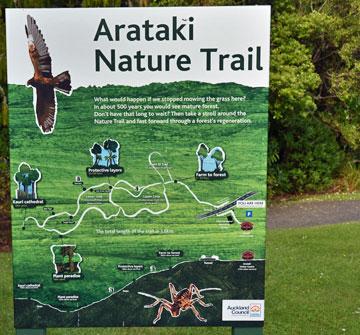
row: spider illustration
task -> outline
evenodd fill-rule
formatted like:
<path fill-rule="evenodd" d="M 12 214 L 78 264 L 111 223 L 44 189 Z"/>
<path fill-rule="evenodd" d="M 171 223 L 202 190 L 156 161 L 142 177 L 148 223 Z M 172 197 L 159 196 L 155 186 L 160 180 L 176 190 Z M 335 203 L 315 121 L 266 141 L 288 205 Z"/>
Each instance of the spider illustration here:
<path fill-rule="evenodd" d="M 197 319 L 203 322 L 207 322 L 207 320 L 201 316 L 198 310 L 194 306 L 195 302 L 198 302 L 201 306 L 206 307 L 210 307 L 214 305 L 211 303 L 205 303 L 202 299 L 205 297 L 200 292 L 214 290 L 221 291 L 221 288 L 212 288 L 198 289 L 195 284 L 191 283 L 188 288 L 185 288 L 179 291 L 176 291 L 175 287 L 170 281 L 169 287 L 171 298 L 171 302 L 166 299 L 157 297 L 143 292 L 138 292 L 138 294 L 155 299 L 153 303 L 148 305 L 144 305 L 144 308 L 151 308 L 156 306 L 160 304 L 156 318 L 153 320 L 153 324 L 156 324 L 161 318 L 162 313 L 164 309 L 170 313 L 172 317 L 179 317 L 180 313 L 189 309 L 191 309 Z"/>

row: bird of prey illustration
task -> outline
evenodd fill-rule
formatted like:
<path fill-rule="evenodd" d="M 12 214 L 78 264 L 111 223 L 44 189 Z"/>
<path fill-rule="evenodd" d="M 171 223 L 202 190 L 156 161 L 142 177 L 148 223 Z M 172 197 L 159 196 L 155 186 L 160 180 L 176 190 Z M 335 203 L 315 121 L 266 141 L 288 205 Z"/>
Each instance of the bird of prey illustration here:
<path fill-rule="evenodd" d="M 70 96 L 72 88 L 70 75 L 68 71 L 63 72 L 55 77 L 52 74 L 51 63 L 52 61 L 46 44 L 42 34 L 38 27 L 34 18 L 29 15 L 27 17 L 27 25 L 25 25 L 25 29 L 28 41 L 28 49 L 30 58 L 34 68 L 34 76 L 26 84 L 33 87 L 34 95 L 34 109 L 36 118 L 36 122 L 43 134 L 49 134 L 53 132 L 56 121 L 57 109 L 56 90 Z"/>

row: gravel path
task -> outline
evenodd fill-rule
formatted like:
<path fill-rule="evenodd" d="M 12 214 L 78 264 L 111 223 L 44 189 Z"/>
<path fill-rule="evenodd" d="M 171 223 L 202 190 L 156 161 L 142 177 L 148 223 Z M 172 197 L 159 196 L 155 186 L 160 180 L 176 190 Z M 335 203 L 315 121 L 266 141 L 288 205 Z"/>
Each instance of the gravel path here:
<path fill-rule="evenodd" d="M 270 206 L 268 210 L 268 228 L 278 228 L 301 227 L 348 222 L 353 221 L 360 221 L 360 200 L 351 200 L 349 201 L 326 201 L 304 202 L 293 203 L 289 205 L 283 204 Z"/>

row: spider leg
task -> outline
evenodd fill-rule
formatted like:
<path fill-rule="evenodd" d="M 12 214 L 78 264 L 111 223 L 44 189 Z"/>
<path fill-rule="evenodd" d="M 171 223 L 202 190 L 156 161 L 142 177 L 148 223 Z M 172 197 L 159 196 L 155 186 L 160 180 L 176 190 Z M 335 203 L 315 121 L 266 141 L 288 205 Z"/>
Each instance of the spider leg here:
<path fill-rule="evenodd" d="M 200 305 L 204 307 L 211 307 L 214 305 L 211 303 L 206 303 L 202 300 L 200 300 L 204 298 L 204 296 L 200 294 L 202 293 L 200 291 L 195 284 L 190 284 L 189 289 L 189 290 L 199 298 L 195 299 L 194 298 L 194 303 L 195 301 L 199 302 Z"/>
<path fill-rule="evenodd" d="M 191 293 L 196 295 L 197 297 L 201 299 L 205 297 L 203 296 L 202 296 L 200 291 L 195 284 L 191 283 L 193 284 L 190 284 L 189 289 Z"/>
<path fill-rule="evenodd" d="M 203 300 L 199 299 L 197 301 L 201 306 L 206 307 L 211 307 L 214 305 L 211 303 L 205 303 Z"/>
<path fill-rule="evenodd" d="M 161 299 L 156 299 L 158 300 L 155 300 L 152 304 L 144 305 L 144 308 L 150 308 L 154 307 L 160 303 L 161 301 Z"/>
<path fill-rule="evenodd" d="M 154 326 L 161 318 L 162 313 L 164 308 L 162 304 L 161 304 L 158 310 L 157 316 L 153 321 Z"/>
<path fill-rule="evenodd" d="M 174 285 L 170 282 L 169 283 L 169 288 L 171 296 L 172 301 L 174 301 L 175 296 L 176 298 L 177 292 Z"/>
<path fill-rule="evenodd" d="M 156 324 L 161 318 L 162 313 L 164 308 L 170 312 L 171 312 L 171 306 L 172 306 L 170 302 L 165 299 L 161 299 L 161 303 L 159 308 L 158 311 L 156 318 L 153 320 L 153 324 Z"/>
<path fill-rule="evenodd" d="M 150 308 L 154 307 L 160 303 L 170 304 L 170 302 L 165 299 L 161 298 L 157 298 L 159 299 L 156 299 L 153 303 L 148 305 L 144 305 L 144 308 Z"/>
<path fill-rule="evenodd" d="M 203 322 L 207 322 L 207 320 L 205 318 L 201 317 L 200 313 L 198 312 L 194 306 L 195 305 L 191 305 L 191 307 L 190 307 L 197 319 Z"/>

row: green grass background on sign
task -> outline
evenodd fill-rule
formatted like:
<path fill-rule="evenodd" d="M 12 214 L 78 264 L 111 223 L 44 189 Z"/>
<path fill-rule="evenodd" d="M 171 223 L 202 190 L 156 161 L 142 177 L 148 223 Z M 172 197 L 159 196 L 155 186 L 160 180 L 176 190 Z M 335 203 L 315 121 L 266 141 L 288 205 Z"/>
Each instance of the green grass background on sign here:
<path fill-rule="evenodd" d="M 149 167 L 148 156 L 153 150 L 162 154 L 153 157 L 154 162 L 168 164 L 173 178 L 185 182 L 200 199 L 216 204 L 234 200 L 246 192 L 257 191 L 256 199 L 266 199 L 267 96 L 267 88 L 250 88 L 235 84 L 210 84 L 190 82 L 180 82 L 168 84 L 153 84 L 142 87 L 115 86 L 79 88 L 69 96 L 58 95 L 58 116 L 54 134 L 43 136 L 35 123 L 32 101 L 32 90 L 22 86 L 9 85 L 11 149 L 11 175 L 15 174 L 20 163 L 24 161 L 41 171 L 42 179 L 38 184 L 38 197 L 47 200 L 47 206 L 54 207 L 55 213 L 67 212 L 74 213 L 76 209 L 76 200 L 82 191 L 81 187 L 72 184 L 76 175 L 82 176 L 87 190 L 81 198 L 80 214 L 90 206 L 85 201 L 95 194 L 88 189 L 102 183 L 114 184 L 121 178 L 134 185 L 145 185 L 161 182 L 160 176 Z M 36 217 L 41 224 L 50 214 L 39 207 L 32 209 L 17 209 L 12 211 L 15 277 L 16 283 L 41 282 L 44 289 L 31 292 L 15 288 L 15 296 L 19 298 L 31 297 L 45 303 L 57 305 L 56 296 L 60 294 L 78 294 L 82 297 L 79 303 L 72 302 L 63 305 L 71 310 L 91 303 L 109 295 L 109 288 L 120 289 L 137 277 L 149 272 L 150 265 L 155 265 L 158 271 L 185 260 L 197 260 L 202 255 L 218 255 L 221 259 L 239 260 L 243 251 L 253 250 L 257 259 L 264 259 L 265 221 L 265 209 L 255 209 L 253 221 L 256 227 L 250 235 L 242 233 L 238 225 L 219 226 L 219 221 L 227 218 L 211 218 L 201 221 L 196 219 L 197 215 L 212 210 L 209 206 L 197 203 L 187 190 L 180 183 L 166 185 L 171 209 L 158 217 L 145 212 L 131 220 L 122 215 L 106 221 L 98 211 L 90 210 L 75 231 L 60 238 L 59 234 L 39 229 L 33 220 L 27 221 L 22 231 L 23 219 L 30 216 Z M 93 125 L 94 96 L 108 97 L 177 97 L 182 95 L 194 97 L 208 95 L 214 97 L 247 96 L 246 101 L 241 103 L 219 103 L 220 111 L 245 111 L 252 121 L 252 125 L 168 125 Z M 125 170 L 124 174 L 113 177 L 87 178 L 85 170 L 92 162 L 89 150 L 95 141 L 101 143 L 108 138 L 116 139 L 120 144 L 120 164 Z M 64 284 L 52 282 L 53 268 L 50 245 L 77 244 L 77 251 L 83 258 L 81 266 L 85 279 Z M 204 142 L 210 147 L 221 146 L 226 152 L 225 170 L 230 174 L 228 179 L 214 181 L 195 181 L 194 175 L 198 165 L 195 152 L 200 142 Z M 113 200 L 128 213 L 135 213 L 144 204 L 135 201 L 123 191 L 115 191 Z M 98 234 L 97 230 L 114 230 L 140 229 L 169 230 L 169 233 L 139 234 Z M 72 226 L 60 223 L 70 217 L 66 214 L 47 223 L 46 227 L 64 233 Z M 150 194 L 159 195 L 159 203 L 146 205 L 153 210 L 165 208 L 162 185 L 146 190 Z M 180 259 L 155 257 L 158 249 L 184 250 L 184 256 Z M 116 270 L 117 264 L 145 264 L 144 271 L 125 273 Z M 98 204 L 107 215 L 116 213 L 117 208 L 109 204 Z M 246 221 L 245 210 L 235 209 L 238 220 Z M 170 180 L 165 170 L 160 171 L 166 180 Z M 15 195 L 15 182 L 12 182 L 12 195 Z M 103 200 L 108 200 L 108 193 L 104 193 Z M 162 103 L 164 111 L 168 108 Z"/>

